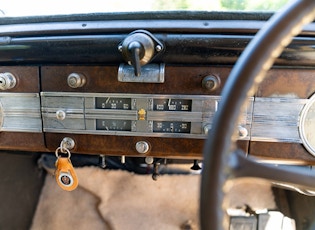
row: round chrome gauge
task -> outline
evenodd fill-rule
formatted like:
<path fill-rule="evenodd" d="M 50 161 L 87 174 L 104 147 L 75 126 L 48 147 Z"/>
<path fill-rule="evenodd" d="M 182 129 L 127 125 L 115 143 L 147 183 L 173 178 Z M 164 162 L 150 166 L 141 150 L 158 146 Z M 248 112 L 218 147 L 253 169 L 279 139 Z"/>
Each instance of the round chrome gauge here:
<path fill-rule="evenodd" d="M 1 132 L 4 122 L 4 114 L 3 107 L 1 101 L 0 102 L 0 132 Z"/>
<path fill-rule="evenodd" d="M 302 142 L 305 148 L 314 156 L 315 156 L 315 93 L 308 101 L 302 110 L 301 113 L 299 125 L 299 131 Z"/>

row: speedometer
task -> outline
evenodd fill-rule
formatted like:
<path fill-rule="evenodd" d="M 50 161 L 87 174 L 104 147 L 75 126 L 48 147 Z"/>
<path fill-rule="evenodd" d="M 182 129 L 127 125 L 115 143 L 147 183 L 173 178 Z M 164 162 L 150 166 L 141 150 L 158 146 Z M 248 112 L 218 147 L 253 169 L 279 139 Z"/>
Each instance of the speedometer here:
<path fill-rule="evenodd" d="M 309 100 L 302 110 L 300 118 L 299 130 L 301 139 L 303 144 L 305 147 L 311 154 L 315 156 L 315 93 Z"/>

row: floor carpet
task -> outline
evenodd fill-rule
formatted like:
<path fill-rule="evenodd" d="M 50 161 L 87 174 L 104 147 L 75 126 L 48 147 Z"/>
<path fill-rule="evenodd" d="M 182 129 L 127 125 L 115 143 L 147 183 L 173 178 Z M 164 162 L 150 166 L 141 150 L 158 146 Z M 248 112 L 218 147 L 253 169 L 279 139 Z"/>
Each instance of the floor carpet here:
<path fill-rule="evenodd" d="M 52 175 L 47 175 L 45 183 L 33 221 L 31 230 L 43 230 L 67 229 L 83 230 L 90 229 L 96 230 L 100 229 L 105 230 L 118 230 L 122 229 L 126 230 L 147 229 L 151 230 L 160 229 L 166 230 L 185 229 L 199 229 L 198 216 L 200 175 L 163 175 L 157 181 L 153 181 L 150 175 L 140 175 L 118 170 L 104 170 L 94 167 L 76 168 L 79 180 L 79 186 L 74 192 L 67 192 L 60 189 L 57 185 Z M 267 208 L 275 208 L 271 187 L 264 184 L 249 183 L 245 181 L 244 183 L 236 183 L 228 194 L 231 206 L 235 207 L 247 204 L 251 205 L 254 209 Z"/>

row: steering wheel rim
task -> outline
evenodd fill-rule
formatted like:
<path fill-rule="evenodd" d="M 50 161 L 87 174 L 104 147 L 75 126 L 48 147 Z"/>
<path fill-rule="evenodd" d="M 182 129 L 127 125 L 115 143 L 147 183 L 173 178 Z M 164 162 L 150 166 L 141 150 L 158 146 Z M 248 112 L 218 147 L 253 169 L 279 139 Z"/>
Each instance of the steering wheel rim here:
<path fill-rule="evenodd" d="M 264 78 L 267 72 L 273 64 L 275 59 L 280 55 L 283 50 L 291 41 L 293 36 L 297 35 L 301 31 L 303 26 L 313 20 L 315 16 L 315 0 L 298 0 L 290 3 L 272 17 L 256 35 L 243 52 L 233 68 L 222 92 L 219 108 L 214 117 L 212 127 L 204 147 L 204 162 L 201 182 L 200 199 L 200 225 L 202 230 L 216 230 L 223 229 L 223 220 L 224 214 L 222 209 L 223 197 L 223 193 L 222 189 L 225 181 L 233 176 L 231 171 L 227 165 L 229 158 L 236 149 L 234 134 L 236 129 L 238 119 L 242 109 L 248 96 L 252 95 L 258 85 Z"/>

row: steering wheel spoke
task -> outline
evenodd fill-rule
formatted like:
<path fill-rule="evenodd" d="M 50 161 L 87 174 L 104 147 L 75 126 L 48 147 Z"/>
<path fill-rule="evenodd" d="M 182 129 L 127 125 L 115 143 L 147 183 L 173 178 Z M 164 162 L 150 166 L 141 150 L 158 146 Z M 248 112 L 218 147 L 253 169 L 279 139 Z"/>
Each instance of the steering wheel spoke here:
<path fill-rule="evenodd" d="M 256 157 L 245 156 L 241 150 L 236 150 L 230 157 L 228 164 L 231 171 L 231 175 L 234 177 L 229 179 L 244 177 L 259 178 L 267 180 L 272 183 L 299 189 L 299 190 L 314 191 L 315 189 L 315 172 L 311 170 L 307 167 L 293 166 L 281 165 L 277 165 L 266 163 L 260 162 Z"/>

